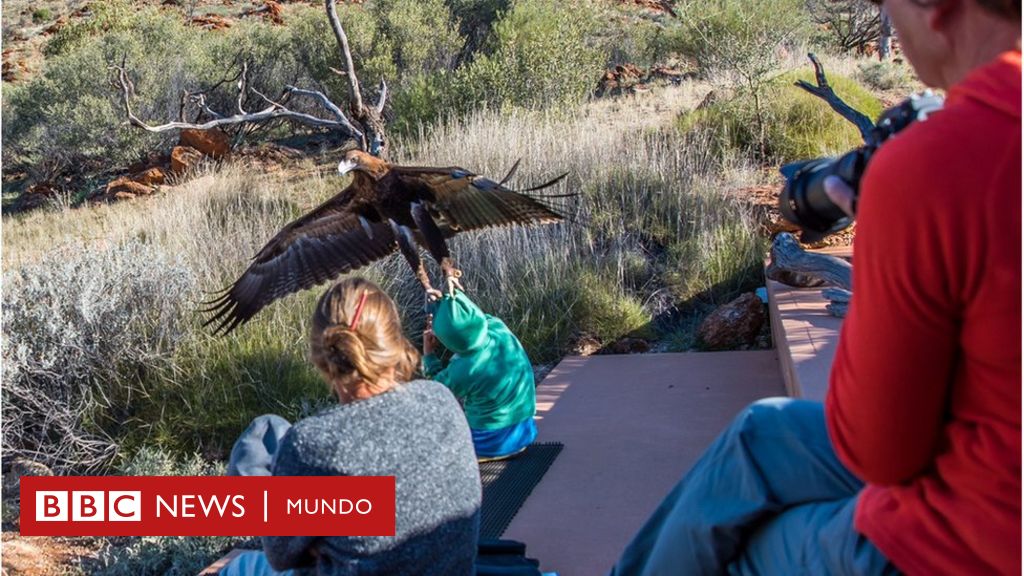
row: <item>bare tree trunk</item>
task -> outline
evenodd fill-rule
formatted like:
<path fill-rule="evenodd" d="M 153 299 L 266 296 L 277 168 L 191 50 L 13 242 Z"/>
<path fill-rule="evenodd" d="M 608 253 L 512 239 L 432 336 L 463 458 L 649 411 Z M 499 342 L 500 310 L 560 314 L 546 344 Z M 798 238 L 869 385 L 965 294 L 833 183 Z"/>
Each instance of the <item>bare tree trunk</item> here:
<path fill-rule="evenodd" d="M 275 100 L 249 86 L 247 80 L 248 63 L 243 63 L 242 71 L 234 78 L 238 80 L 237 112 L 231 115 L 222 114 L 209 108 L 206 103 L 206 93 L 227 81 L 222 81 L 207 91 L 182 93 L 179 121 L 150 126 L 133 113 L 131 106 L 134 88 L 128 74 L 125 59 L 120 66 L 111 66 L 117 73 L 117 83 L 121 86 L 126 118 L 130 124 L 154 133 L 185 129 L 197 129 L 204 130 L 229 126 L 243 126 L 262 125 L 269 121 L 284 119 L 315 127 L 334 130 L 356 139 L 361 149 L 386 159 L 387 147 L 383 111 L 388 92 L 386 83 L 381 78 L 378 102 L 372 107 L 364 105 L 347 37 L 336 12 L 334 0 L 325 0 L 326 12 L 339 46 L 345 70 L 337 72 L 348 77 L 350 112 L 348 116 L 323 93 L 287 85 L 279 97 Z M 332 114 L 332 120 L 289 109 L 286 102 L 293 96 L 301 96 L 316 100 Z M 244 105 L 251 92 L 263 101 L 265 107 L 255 113 L 245 110 Z M 204 114 L 212 119 L 202 123 L 186 121 L 186 107 L 198 108 L 200 116 Z"/>
<path fill-rule="evenodd" d="M 812 52 L 807 55 L 814 65 L 815 72 L 816 86 L 799 79 L 795 84 L 806 91 L 824 100 L 838 113 L 856 126 L 865 140 L 874 126 L 874 122 L 867 116 L 849 105 L 836 95 L 828 82 L 822 64 Z"/>
<path fill-rule="evenodd" d="M 376 156 L 387 158 L 388 142 L 385 133 L 385 128 L 382 116 L 387 94 L 387 87 L 382 77 L 378 102 L 373 108 L 364 105 L 347 37 L 338 17 L 335 5 L 335 0 L 325 0 L 325 6 L 330 23 L 338 44 L 346 68 L 346 75 L 349 81 L 350 112 L 354 120 L 361 130 L 362 134 L 361 148 Z"/>
<path fill-rule="evenodd" d="M 885 10 L 880 5 L 880 27 L 879 48 L 878 53 L 881 61 L 886 61 L 891 58 L 893 29 L 891 19 Z"/>

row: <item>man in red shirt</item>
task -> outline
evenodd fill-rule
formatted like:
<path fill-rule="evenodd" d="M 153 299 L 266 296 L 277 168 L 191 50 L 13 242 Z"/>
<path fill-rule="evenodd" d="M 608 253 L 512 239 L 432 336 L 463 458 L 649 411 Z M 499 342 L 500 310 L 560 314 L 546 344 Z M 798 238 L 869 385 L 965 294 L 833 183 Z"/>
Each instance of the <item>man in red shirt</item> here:
<path fill-rule="evenodd" d="M 907 57 L 924 83 L 948 91 L 945 107 L 893 137 L 876 152 L 861 183 L 853 278 L 854 295 L 842 331 L 826 404 L 790 399 L 767 399 L 747 407 L 673 490 L 626 549 L 613 574 L 1021 574 L 1021 103 L 1020 0 L 883 0 Z M 849 208 L 853 193 L 838 179 L 826 182 L 831 199 Z"/>

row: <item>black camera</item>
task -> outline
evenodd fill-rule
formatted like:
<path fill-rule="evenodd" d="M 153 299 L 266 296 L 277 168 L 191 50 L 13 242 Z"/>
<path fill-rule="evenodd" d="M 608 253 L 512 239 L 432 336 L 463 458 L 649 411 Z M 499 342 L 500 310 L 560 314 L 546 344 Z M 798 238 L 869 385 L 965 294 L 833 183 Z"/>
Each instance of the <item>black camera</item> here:
<path fill-rule="evenodd" d="M 823 183 L 826 177 L 832 175 L 838 176 L 857 193 L 865 169 L 878 147 L 890 138 L 914 122 L 926 119 L 929 114 L 941 108 L 943 103 L 942 97 L 927 91 L 919 95 L 912 96 L 900 104 L 884 112 L 865 138 L 865 145 L 836 158 L 821 158 L 787 164 L 781 167 L 780 171 L 786 180 L 779 202 L 780 211 L 785 219 L 801 227 L 802 231 L 801 241 L 805 243 L 815 242 L 850 225 L 852 219 L 827 197 Z"/>

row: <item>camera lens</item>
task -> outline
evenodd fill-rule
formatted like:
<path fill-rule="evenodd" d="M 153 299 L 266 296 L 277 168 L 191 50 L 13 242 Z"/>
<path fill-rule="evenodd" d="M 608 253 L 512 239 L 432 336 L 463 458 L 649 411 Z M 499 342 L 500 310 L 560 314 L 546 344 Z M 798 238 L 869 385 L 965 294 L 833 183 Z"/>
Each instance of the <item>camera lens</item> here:
<path fill-rule="evenodd" d="M 787 180 L 780 198 L 779 209 L 785 219 L 801 227 L 803 234 L 801 240 L 806 243 L 817 241 L 827 235 L 838 231 L 848 226 L 852 221 L 844 211 L 830 200 L 825 192 L 824 181 L 827 176 L 837 175 L 856 189 L 859 182 L 861 162 L 861 150 L 856 150 L 838 158 L 825 158 L 785 165 L 780 170 Z"/>

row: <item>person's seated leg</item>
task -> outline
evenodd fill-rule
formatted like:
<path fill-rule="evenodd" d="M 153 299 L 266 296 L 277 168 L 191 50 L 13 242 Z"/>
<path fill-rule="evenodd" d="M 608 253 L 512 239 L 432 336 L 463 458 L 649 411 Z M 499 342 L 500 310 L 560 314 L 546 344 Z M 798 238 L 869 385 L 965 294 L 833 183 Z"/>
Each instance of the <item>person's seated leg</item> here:
<path fill-rule="evenodd" d="M 747 541 L 740 556 L 728 566 L 728 575 L 735 576 L 774 574 L 821 574 L 871 576 L 888 576 L 900 573 L 870 541 L 854 529 L 854 514 L 857 498 L 851 497 L 846 499 L 795 506 L 761 525 Z"/>
<path fill-rule="evenodd" d="M 300 573 L 294 570 L 289 570 L 282 572 L 275 571 L 270 565 L 265 554 L 261 551 L 254 551 L 243 552 L 238 556 L 218 573 L 218 576 L 299 576 Z"/>
<path fill-rule="evenodd" d="M 662 574 L 719 574 L 740 552 L 745 538 L 758 523 L 792 505 L 851 497 L 864 485 L 838 461 L 827 434 L 822 403 L 786 398 L 774 398 L 755 402 L 742 411 L 667 496 L 630 543 L 612 573 L 626 575 Z"/>
<path fill-rule="evenodd" d="M 478 461 L 483 462 L 503 459 L 512 457 L 524 451 L 528 445 L 535 440 L 537 433 L 534 419 L 530 418 L 520 423 L 508 427 L 495 430 L 483 430 L 471 429 L 474 447 L 477 455 Z"/>
<path fill-rule="evenodd" d="M 256 417 L 235 443 L 232 449 L 227 470 L 227 476 L 271 476 L 271 466 L 281 439 L 290 427 L 290 423 L 282 417 L 271 414 L 267 414 Z"/>

